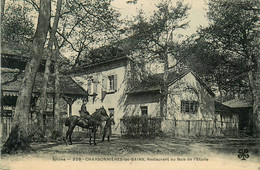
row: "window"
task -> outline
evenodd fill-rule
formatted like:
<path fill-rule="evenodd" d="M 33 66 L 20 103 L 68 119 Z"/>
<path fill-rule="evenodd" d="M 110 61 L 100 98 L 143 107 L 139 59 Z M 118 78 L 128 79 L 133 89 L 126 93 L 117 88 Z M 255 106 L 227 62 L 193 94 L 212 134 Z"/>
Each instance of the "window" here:
<path fill-rule="evenodd" d="M 196 101 L 189 101 L 181 100 L 181 112 L 184 113 L 190 113 L 194 114 L 197 113 L 198 109 L 198 102 Z"/>
<path fill-rule="evenodd" d="M 12 117 L 13 115 L 12 110 L 2 110 L 2 117 Z"/>
<path fill-rule="evenodd" d="M 93 81 L 93 94 L 97 94 L 97 81 Z"/>
<path fill-rule="evenodd" d="M 89 79 L 87 85 L 88 94 L 93 95 L 93 94 L 97 94 L 97 90 L 98 80 L 96 76 L 95 78 Z"/>
<path fill-rule="evenodd" d="M 108 76 L 109 82 L 109 90 L 114 90 L 114 75 L 110 76 Z"/>
<path fill-rule="evenodd" d="M 114 115 L 114 108 L 108 108 L 109 113 Z"/>
<path fill-rule="evenodd" d="M 148 107 L 146 106 L 141 106 L 141 115 L 143 116 L 144 115 L 148 115 Z"/>
<path fill-rule="evenodd" d="M 110 91 L 116 91 L 117 89 L 117 75 L 110 75 L 112 76 L 108 76 L 109 83 L 108 81 L 109 85 L 108 83 L 109 88 L 107 89 Z"/>

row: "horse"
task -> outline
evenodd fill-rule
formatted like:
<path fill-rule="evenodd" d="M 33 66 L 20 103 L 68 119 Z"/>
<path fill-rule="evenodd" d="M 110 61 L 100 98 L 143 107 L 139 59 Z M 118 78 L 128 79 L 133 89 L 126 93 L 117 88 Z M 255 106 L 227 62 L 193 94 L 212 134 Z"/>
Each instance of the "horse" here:
<path fill-rule="evenodd" d="M 93 114 L 89 116 L 89 119 L 85 119 L 79 116 L 75 115 L 68 117 L 65 120 L 65 126 L 68 126 L 68 130 L 66 134 L 66 143 L 68 143 L 68 137 L 69 139 L 69 144 L 72 145 L 72 141 L 71 136 L 76 125 L 83 128 L 91 129 L 94 137 L 94 145 L 96 145 L 96 140 L 95 142 L 96 137 L 96 133 L 99 126 L 101 125 L 102 121 L 106 121 L 109 117 L 107 114 L 107 113 L 103 106 L 101 108 L 97 109 L 96 110 Z M 90 134 L 89 144 L 91 144 L 92 134 Z"/>

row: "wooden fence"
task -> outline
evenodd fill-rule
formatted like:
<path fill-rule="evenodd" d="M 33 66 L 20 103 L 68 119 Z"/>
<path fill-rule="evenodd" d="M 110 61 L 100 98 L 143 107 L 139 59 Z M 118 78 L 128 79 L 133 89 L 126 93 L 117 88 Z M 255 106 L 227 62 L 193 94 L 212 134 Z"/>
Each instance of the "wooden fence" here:
<path fill-rule="evenodd" d="M 120 119 L 121 135 L 135 136 L 144 135 L 155 135 L 161 133 L 161 132 L 168 136 L 181 137 L 212 136 L 236 136 L 238 133 L 238 124 L 233 122 L 223 122 L 211 120 L 175 120 L 169 119 L 163 120 L 159 118 L 148 118 L 145 120 L 137 117 L 135 118 Z"/>
<path fill-rule="evenodd" d="M 179 137 L 204 136 L 234 136 L 238 135 L 238 123 L 230 122 L 225 122 L 209 120 L 179 120 L 169 119 L 163 120 L 159 118 L 145 118 L 138 116 L 140 117 L 131 117 L 120 119 L 120 125 L 121 135 L 135 136 L 146 135 L 144 136 L 151 135 L 155 135 L 163 133 L 169 136 Z M 12 117 L 1 117 L 1 138 L 4 142 L 8 137 L 11 131 Z M 50 134 L 53 127 L 53 119 L 48 119 L 45 123 L 46 135 Z M 85 135 L 89 137 L 88 131 L 79 127 L 76 127 L 74 130 L 73 136 L 77 136 L 77 134 L 82 134 L 83 130 Z M 63 133 L 63 136 L 65 136 L 68 128 L 64 124 L 64 119 L 61 120 L 61 125 Z M 98 131 L 97 136 L 101 137 L 102 131 L 102 126 Z M 29 118 L 29 126 L 28 128 L 30 133 L 32 121 Z"/>
<path fill-rule="evenodd" d="M 1 139 L 2 142 L 6 141 L 11 133 L 12 123 L 13 118 L 11 117 L 1 117 L 0 135 Z M 78 126 L 76 126 L 73 132 L 72 137 L 73 138 L 89 137 L 91 131 L 87 130 L 89 129 L 84 129 Z M 44 129 L 46 137 L 51 136 L 52 130 L 54 127 L 54 120 L 52 117 L 48 117 L 48 118 L 44 120 Z M 65 117 L 62 117 L 60 121 L 60 127 L 63 134 L 63 137 L 65 137 L 67 132 L 68 128 L 69 127 L 65 126 Z M 29 117 L 28 122 L 28 130 L 29 134 L 32 133 L 33 122 L 32 121 L 31 117 Z M 98 137 L 102 137 L 103 132 L 104 122 L 103 124 L 100 128 L 99 126 L 96 136 Z"/>
<path fill-rule="evenodd" d="M 171 136 L 180 137 L 184 137 L 195 136 L 193 137 L 200 136 L 236 136 L 238 133 L 238 123 L 232 122 L 225 122 L 210 120 L 177 120 L 172 119 L 168 120 L 164 120 L 162 123 L 162 131 L 166 134 Z"/>
<path fill-rule="evenodd" d="M 11 132 L 13 117 L 11 117 L 1 116 L 1 124 L 0 128 L 1 140 L 3 141 L 7 140 Z M 50 116 L 45 119 L 44 120 L 44 127 L 45 135 L 47 136 L 51 136 L 52 130 L 54 127 L 54 118 Z M 63 116 L 60 121 L 60 127 L 63 133 L 63 136 L 65 136 L 68 128 L 65 125 L 65 120 Z M 28 132 L 29 134 L 33 132 L 33 117 L 30 115 L 28 118 Z M 79 128 L 75 128 L 75 130 L 76 132 L 76 129 L 79 130 Z"/>
<path fill-rule="evenodd" d="M 6 140 L 11 132 L 12 117 L 1 117 L 1 124 L 0 128 L 1 126 L 0 132 L 1 130 L 1 140 L 4 141 Z"/>

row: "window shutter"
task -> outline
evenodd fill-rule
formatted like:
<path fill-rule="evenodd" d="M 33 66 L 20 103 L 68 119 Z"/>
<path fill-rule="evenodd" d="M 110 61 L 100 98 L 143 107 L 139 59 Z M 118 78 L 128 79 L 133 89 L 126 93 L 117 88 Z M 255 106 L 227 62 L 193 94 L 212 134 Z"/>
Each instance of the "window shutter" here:
<path fill-rule="evenodd" d="M 181 100 L 181 112 L 183 112 L 184 114 L 185 110 L 185 105 L 183 100 Z"/>
<path fill-rule="evenodd" d="M 91 80 L 88 80 L 87 88 L 88 92 L 88 94 L 92 94 L 91 89 L 91 83 L 92 85 Z"/>
<path fill-rule="evenodd" d="M 117 90 L 117 75 L 114 75 L 114 90 Z"/>
<path fill-rule="evenodd" d="M 107 78 L 105 77 L 102 78 L 102 82 L 101 95 L 101 101 L 103 102 L 104 99 L 106 95 L 107 87 Z"/>
<path fill-rule="evenodd" d="M 94 77 L 93 84 L 93 93 L 97 94 L 97 87 L 98 81 L 97 76 L 95 79 Z"/>
<path fill-rule="evenodd" d="M 199 111 L 198 110 L 199 102 L 197 100 L 195 103 L 195 112 Z"/>
<path fill-rule="evenodd" d="M 108 86 L 107 78 L 105 77 L 103 77 L 102 82 L 102 89 L 103 91 L 107 91 L 107 84 Z"/>

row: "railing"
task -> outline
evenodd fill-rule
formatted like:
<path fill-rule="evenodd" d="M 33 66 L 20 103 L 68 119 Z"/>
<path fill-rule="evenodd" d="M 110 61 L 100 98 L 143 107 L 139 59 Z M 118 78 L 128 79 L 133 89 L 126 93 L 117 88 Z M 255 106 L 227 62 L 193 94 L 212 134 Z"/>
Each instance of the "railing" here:
<path fill-rule="evenodd" d="M 131 116 L 133 117 L 122 118 L 120 121 L 121 135 L 131 136 L 150 135 L 156 135 L 163 132 L 165 135 L 178 137 L 201 136 L 234 136 L 238 135 L 238 123 L 232 122 L 225 122 L 210 120 L 181 120 L 169 119 L 163 120 L 160 118 L 145 118 L 141 116 Z"/>
<path fill-rule="evenodd" d="M 209 120 L 183 120 L 167 119 L 162 122 L 162 131 L 167 134 L 173 136 L 177 137 L 198 136 L 234 136 L 238 135 L 238 123 L 236 122 L 228 122 Z"/>

